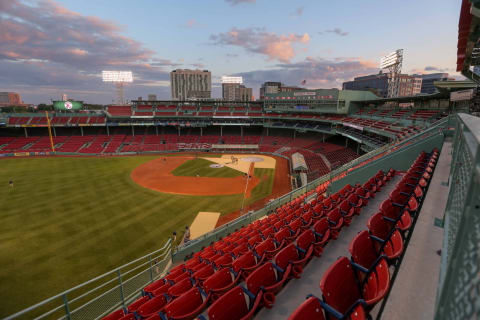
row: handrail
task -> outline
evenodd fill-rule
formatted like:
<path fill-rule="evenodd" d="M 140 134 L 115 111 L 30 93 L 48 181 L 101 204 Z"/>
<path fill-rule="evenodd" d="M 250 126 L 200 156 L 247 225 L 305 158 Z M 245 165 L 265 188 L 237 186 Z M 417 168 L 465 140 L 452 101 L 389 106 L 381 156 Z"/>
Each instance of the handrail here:
<path fill-rule="evenodd" d="M 159 253 L 158 257 L 164 256 L 164 260 L 170 256 L 166 254 L 170 252 L 172 239 L 170 237 L 165 243 L 162 248 L 156 250 L 148 254 L 127 263 L 113 270 L 107 272 L 60 293 L 22 310 L 15 313 L 5 318 L 5 320 L 14 319 L 26 314 L 57 299 L 65 297 L 69 294 L 85 287 L 97 281 L 105 278 L 109 276 L 118 274 L 119 271 L 140 261 L 150 258 Z M 112 278 L 98 286 L 83 293 L 68 302 L 71 303 L 83 298 L 88 294 L 104 287 L 112 282 L 116 278 Z M 63 305 L 52 309 L 46 313 L 37 318 L 41 318 L 54 312 L 63 307 Z M 144 262 L 141 266 L 146 264 L 148 262 Z M 133 270 L 137 269 L 139 266 L 136 266 Z M 130 270 L 123 275 L 130 273 Z"/>
<path fill-rule="evenodd" d="M 480 139 L 480 118 L 465 114 L 457 114 L 456 132 L 453 142 L 453 149 L 450 176 L 448 182 L 450 187 L 443 221 L 444 229 L 444 237 L 441 258 L 440 273 L 435 312 L 435 319 L 441 320 L 454 319 L 471 319 L 478 318 L 480 311 L 478 286 L 480 279 L 478 268 L 480 264 Z"/>

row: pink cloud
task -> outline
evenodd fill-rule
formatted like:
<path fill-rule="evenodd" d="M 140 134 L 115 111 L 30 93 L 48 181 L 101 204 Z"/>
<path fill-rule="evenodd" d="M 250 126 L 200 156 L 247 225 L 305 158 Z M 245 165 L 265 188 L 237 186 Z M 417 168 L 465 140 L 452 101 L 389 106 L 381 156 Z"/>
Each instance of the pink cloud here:
<path fill-rule="evenodd" d="M 218 45 L 231 45 L 241 47 L 250 52 L 262 54 L 268 57 L 268 60 L 278 60 L 282 62 L 289 62 L 296 54 L 294 48 L 294 44 L 308 44 L 311 38 L 307 32 L 302 35 L 297 34 L 279 35 L 269 32 L 262 28 L 250 28 L 244 29 L 232 28 L 230 31 L 210 36 L 211 43 Z"/>

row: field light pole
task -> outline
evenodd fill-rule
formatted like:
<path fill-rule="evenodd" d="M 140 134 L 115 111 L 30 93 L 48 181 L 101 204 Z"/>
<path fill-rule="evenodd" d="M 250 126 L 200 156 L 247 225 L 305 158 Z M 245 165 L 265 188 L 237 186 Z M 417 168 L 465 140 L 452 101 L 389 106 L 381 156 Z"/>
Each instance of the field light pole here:
<path fill-rule="evenodd" d="M 117 95 L 117 103 L 123 105 L 125 101 L 124 100 L 124 84 L 133 82 L 133 76 L 131 71 L 102 71 L 102 81 L 105 82 L 111 82 L 115 83 L 116 87 Z"/>

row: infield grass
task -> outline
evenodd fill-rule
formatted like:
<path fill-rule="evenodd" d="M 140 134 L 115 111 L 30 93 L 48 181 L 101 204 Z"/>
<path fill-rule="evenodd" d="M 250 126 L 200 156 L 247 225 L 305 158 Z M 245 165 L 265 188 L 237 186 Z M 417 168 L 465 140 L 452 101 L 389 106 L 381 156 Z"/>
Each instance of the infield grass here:
<path fill-rule="evenodd" d="M 244 173 L 234 169 L 225 166 L 220 168 L 211 168 L 210 165 L 217 163 L 201 158 L 196 159 L 188 160 L 170 172 L 176 176 L 190 176 L 194 177 L 198 175 L 200 177 L 218 177 L 233 178 L 238 176 L 242 176 Z"/>
<path fill-rule="evenodd" d="M 0 318 L 4 317 L 146 254 L 161 247 L 174 230 L 178 232 L 178 239 L 182 239 L 184 227 L 191 224 L 198 211 L 229 213 L 239 209 L 242 202 L 242 195 L 220 196 L 188 196 L 164 194 L 140 187 L 130 177 L 131 170 L 141 164 L 159 156 L 134 156 L 101 158 L 90 157 L 5 159 L 0 162 Z M 255 169 L 255 174 L 262 180 L 252 191 L 252 196 L 247 200 L 247 204 L 267 196 L 271 193 L 274 175 L 274 169 Z M 7 185 L 11 178 L 14 182 L 14 188 Z"/>

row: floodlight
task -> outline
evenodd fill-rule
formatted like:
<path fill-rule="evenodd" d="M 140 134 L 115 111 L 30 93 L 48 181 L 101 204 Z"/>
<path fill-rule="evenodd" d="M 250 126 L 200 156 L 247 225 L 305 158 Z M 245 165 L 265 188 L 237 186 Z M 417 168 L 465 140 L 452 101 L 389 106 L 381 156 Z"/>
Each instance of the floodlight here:
<path fill-rule="evenodd" d="M 243 82 L 243 78 L 241 77 L 223 76 L 222 77 L 222 84 L 225 83 L 231 83 L 242 84 Z"/>
<path fill-rule="evenodd" d="M 131 71 L 102 71 L 102 80 L 105 82 L 133 82 L 133 78 L 132 73 Z"/>
<path fill-rule="evenodd" d="M 124 102 L 124 83 L 129 83 L 133 82 L 133 76 L 131 71 L 102 71 L 102 81 L 105 82 L 112 82 L 116 84 L 117 92 L 117 102 L 121 104 L 125 103 Z"/>

